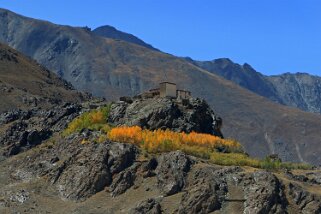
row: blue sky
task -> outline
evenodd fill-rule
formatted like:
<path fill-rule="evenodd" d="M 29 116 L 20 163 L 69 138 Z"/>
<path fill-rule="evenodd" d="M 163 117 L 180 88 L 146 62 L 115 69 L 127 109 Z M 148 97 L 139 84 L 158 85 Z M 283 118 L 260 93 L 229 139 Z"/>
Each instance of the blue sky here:
<path fill-rule="evenodd" d="M 242 64 L 246 62 L 250 64 L 257 70 L 265 74 L 277 74 L 287 72 L 305 72 L 321 76 L 321 0 L 198 0 L 110 0 L 57 0 L 53 1 L 35 0 L 0 0 L 0 7 L 8 9 L 26 16 L 50 21 L 55 23 L 76 26 L 88 26 L 92 28 L 107 24 L 115 27 L 120 30 L 134 34 L 162 51 L 179 56 L 188 56 L 198 60 L 211 60 L 216 58 L 227 57 L 238 63 Z"/>

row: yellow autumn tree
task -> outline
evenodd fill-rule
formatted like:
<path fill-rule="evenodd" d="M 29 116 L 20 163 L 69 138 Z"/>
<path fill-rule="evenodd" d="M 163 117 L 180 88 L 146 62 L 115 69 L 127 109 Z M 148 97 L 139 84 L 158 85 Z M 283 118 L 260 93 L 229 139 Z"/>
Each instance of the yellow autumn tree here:
<path fill-rule="evenodd" d="M 212 152 L 217 151 L 232 152 L 239 152 L 242 150 L 240 144 L 234 140 L 230 140 L 222 139 L 218 137 L 208 134 L 203 134 L 194 132 L 188 133 L 181 132 L 181 133 L 176 132 L 168 130 L 160 130 L 160 129 L 152 131 L 148 130 L 144 130 L 137 126 L 129 127 L 123 126 L 125 127 L 117 127 L 110 130 L 107 135 L 110 140 L 125 143 L 131 143 L 142 147 L 150 152 L 160 152 L 176 150 L 181 149 L 181 150 L 193 152 L 193 150 L 197 150 L 201 149 L 205 151 Z"/>

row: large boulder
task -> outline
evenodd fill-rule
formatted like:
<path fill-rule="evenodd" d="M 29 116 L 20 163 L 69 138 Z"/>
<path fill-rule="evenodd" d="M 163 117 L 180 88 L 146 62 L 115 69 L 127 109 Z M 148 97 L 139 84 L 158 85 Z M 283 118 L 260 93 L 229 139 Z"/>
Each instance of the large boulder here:
<path fill-rule="evenodd" d="M 108 117 L 108 122 L 114 125 L 140 126 L 140 127 L 152 130 L 159 129 L 170 129 L 174 131 L 181 132 L 183 131 L 188 133 L 194 131 L 196 132 L 213 134 L 217 136 L 223 137 L 220 128 L 222 124 L 222 119 L 216 116 L 214 112 L 204 100 L 197 98 L 191 98 L 183 101 L 169 98 L 158 98 L 140 99 L 131 100 L 131 102 L 121 101 L 112 104 L 109 119 Z"/>
<path fill-rule="evenodd" d="M 246 200 L 244 204 L 244 213 L 249 214 L 255 213 L 260 214 L 276 213 L 280 214 L 282 213 L 286 213 L 287 202 L 284 191 L 285 187 L 280 181 L 273 173 L 265 171 L 259 171 L 251 174 L 244 179 L 244 193 Z"/>
<path fill-rule="evenodd" d="M 212 166 L 197 164 L 189 173 L 186 184 L 185 191 L 182 198 L 178 212 L 182 214 L 205 213 L 203 214 L 214 212 L 212 211 L 220 210 L 228 192 L 227 179 L 230 176 L 238 173 L 242 170 L 238 167 L 230 167 L 224 168 L 217 166 Z"/>
<path fill-rule="evenodd" d="M 185 184 L 185 178 L 191 166 L 191 161 L 187 155 L 180 151 L 175 151 L 177 152 L 172 152 L 161 155 L 158 159 L 158 163 L 157 167 L 155 171 L 156 171 L 158 186 L 162 191 L 164 195 L 171 195 L 181 191 Z"/>
<path fill-rule="evenodd" d="M 111 173 L 108 167 L 108 151 L 106 147 L 102 144 L 98 145 L 85 147 L 75 153 L 73 158 L 69 158 L 58 165 L 56 169 L 51 173 L 52 182 L 57 185 L 59 191 L 62 197 L 70 199 L 75 200 L 86 198 L 104 189 L 105 186 L 110 184 L 112 180 L 111 177 Z"/>
<path fill-rule="evenodd" d="M 77 144 L 77 139 L 74 144 L 74 150 L 70 153 L 68 158 L 64 157 L 64 161 L 61 161 L 50 171 L 49 176 L 52 182 L 57 186 L 62 197 L 72 200 L 80 200 L 85 199 L 102 190 L 107 186 L 110 186 L 112 196 L 116 196 L 123 193 L 132 186 L 135 178 L 136 166 L 134 162 L 138 153 L 138 149 L 133 145 L 108 142 L 97 144 L 92 142 L 85 145 Z"/>

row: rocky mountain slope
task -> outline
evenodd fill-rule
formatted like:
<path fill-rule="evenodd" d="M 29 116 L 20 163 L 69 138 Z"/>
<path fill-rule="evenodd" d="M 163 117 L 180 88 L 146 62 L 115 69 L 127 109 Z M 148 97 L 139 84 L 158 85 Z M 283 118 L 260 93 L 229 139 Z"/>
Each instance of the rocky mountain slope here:
<path fill-rule="evenodd" d="M 321 77 L 309 75 L 310 74 L 300 73 L 292 74 L 288 73 L 280 75 L 266 76 L 256 71 L 248 64 L 240 65 L 235 63 L 228 59 L 218 59 L 211 61 L 194 61 L 189 58 L 185 58 L 190 62 L 206 70 L 223 77 L 251 91 L 281 104 L 298 108 L 308 112 L 321 113 Z"/>
<path fill-rule="evenodd" d="M 6 45 L 0 44 L 0 117 L 0 159 L 6 156 L 14 155 L 29 149 L 39 144 L 43 141 L 49 138 L 55 133 L 60 131 L 65 128 L 64 124 L 77 116 L 81 109 L 79 104 L 89 100 L 90 97 L 73 89 L 72 85 L 27 57 Z"/>
<path fill-rule="evenodd" d="M 92 32 L 100 36 L 108 38 L 121 40 L 135 44 L 148 48 L 153 50 L 157 50 L 157 49 L 150 45 L 146 43 L 142 40 L 131 34 L 130 34 L 120 31 L 113 27 L 108 25 L 107 25 L 96 28 Z"/>
<path fill-rule="evenodd" d="M 0 44 L 0 101 L 0 113 L 10 110 L 17 109 L 27 109 L 31 107 L 39 107 L 48 108 L 66 102 L 78 102 L 83 101 L 89 97 L 73 89 L 72 85 L 40 65 L 33 60 L 23 55 L 6 45 Z"/>
<path fill-rule="evenodd" d="M 16 212 L 25 213 L 114 213 L 233 213 L 305 213 L 321 213 L 321 170 L 289 170 L 273 172 L 249 167 L 223 166 L 213 164 L 210 160 L 202 159 L 187 155 L 180 151 L 156 154 L 146 153 L 133 144 L 115 142 L 108 140 L 99 143 L 95 142 L 100 132 L 85 129 L 77 133 L 71 134 L 64 137 L 59 132 L 27 151 L 22 151 L 17 155 L 7 157 L 0 162 L 0 213 Z M 199 104 L 183 111 L 176 121 L 183 119 L 195 129 L 200 129 L 199 118 L 212 118 L 213 113 L 205 103 L 196 100 L 192 101 Z M 157 122 L 162 120 L 173 125 L 167 128 L 177 129 L 175 120 L 170 119 L 176 115 L 174 111 L 168 111 L 168 100 L 157 99 L 166 108 L 150 107 L 153 113 L 144 116 L 154 115 L 152 122 L 159 128 L 163 125 Z M 114 103 L 108 119 L 114 123 L 127 124 L 131 119 L 133 106 L 138 106 L 136 102 L 144 102 L 136 100 L 132 103 L 128 103 L 125 112 L 119 110 L 122 102 Z M 59 120 L 60 127 L 65 127 L 68 120 L 61 116 Z M 29 119 L 18 119 L 4 123 L 5 126 Z M 200 132 L 206 131 L 209 126 L 201 126 Z M 30 122 L 30 128 L 35 128 L 39 124 Z M 191 117 L 186 117 L 191 110 L 196 114 Z"/>
<path fill-rule="evenodd" d="M 277 92 L 278 96 L 282 99 L 282 103 L 286 105 L 296 107 L 303 110 L 317 113 L 321 113 L 321 77 L 317 76 L 313 76 L 305 73 L 298 73 L 294 74 L 286 73 L 286 74 L 271 76 L 267 76 L 266 79 L 273 85 Z"/>
<path fill-rule="evenodd" d="M 65 213 L 196 213 L 303 213 L 321 213 L 321 204 L 320 171 L 290 171 L 274 173 L 247 167 L 223 166 L 215 165 L 201 159 L 186 155 L 180 151 L 161 154 L 154 156 L 143 156 L 138 148 L 129 144 L 123 144 L 112 142 L 80 144 L 82 136 L 76 135 L 66 139 L 61 139 L 54 143 L 46 143 L 40 147 L 9 159 L 0 163 L 1 174 L 0 181 L 0 212 L 9 214 L 11 211 L 32 213 L 36 212 Z"/>
<path fill-rule="evenodd" d="M 321 150 L 319 146 L 321 137 L 321 116 L 316 115 L 279 105 L 240 87 L 235 84 L 179 58 L 124 41 L 119 41 L 98 36 L 87 29 L 56 25 L 48 22 L 28 18 L 18 15 L 6 10 L 0 10 L 0 41 L 4 42 L 28 55 L 73 84 L 78 89 L 90 92 L 98 96 L 103 96 L 111 100 L 126 95 L 134 95 L 147 89 L 157 87 L 159 82 L 166 80 L 176 82 L 179 88 L 189 89 L 194 97 L 205 98 L 211 106 L 224 120 L 223 132 L 226 138 L 231 137 L 239 140 L 251 155 L 262 157 L 271 153 L 278 153 L 283 160 L 306 161 L 317 164 L 321 159 Z"/>

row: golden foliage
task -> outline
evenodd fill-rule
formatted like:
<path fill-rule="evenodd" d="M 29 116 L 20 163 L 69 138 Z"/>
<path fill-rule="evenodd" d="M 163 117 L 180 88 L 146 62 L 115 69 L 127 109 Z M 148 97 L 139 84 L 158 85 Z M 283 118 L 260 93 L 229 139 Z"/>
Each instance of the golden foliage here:
<path fill-rule="evenodd" d="M 193 151 L 201 149 L 204 154 L 210 152 L 217 151 L 232 152 L 239 152 L 242 150 L 241 145 L 237 142 L 233 140 L 226 140 L 209 134 L 205 134 L 197 133 L 193 132 L 188 134 L 183 132 L 179 133 L 168 130 L 160 130 L 160 129 L 153 131 L 147 130 L 143 130 L 137 126 L 132 127 L 118 127 L 111 129 L 108 133 L 108 138 L 113 141 L 116 141 L 126 143 L 131 143 L 142 147 L 149 152 L 159 152 L 170 151 L 180 149 L 188 153 L 192 153 Z"/>
<path fill-rule="evenodd" d="M 115 141 L 134 144 L 152 153 L 165 152 L 176 150 L 181 150 L 186 153 L 194 156 L 208 159 L 213 163 L 221 165 L 249 166 L 271 170 L 275 170 L 287 168 L 290 169 L 311 169 L 310 165 L 305 164 L 274 162 L 268 159 L 261 160 L 249 157 L 247 154 L 243 153 L 241 145 L 234 140 L 224 139 L 208 134 L 204 134 L 192 132 L 188 134 L 183 132 L 179 133 L 168 130 L 158 130 L 152 131 L 148 130 L 144 130 L 137 126 L 132 127 L 119 127 L 113 128 L 107 133 L 107 138 L 113 141 Z"/>

